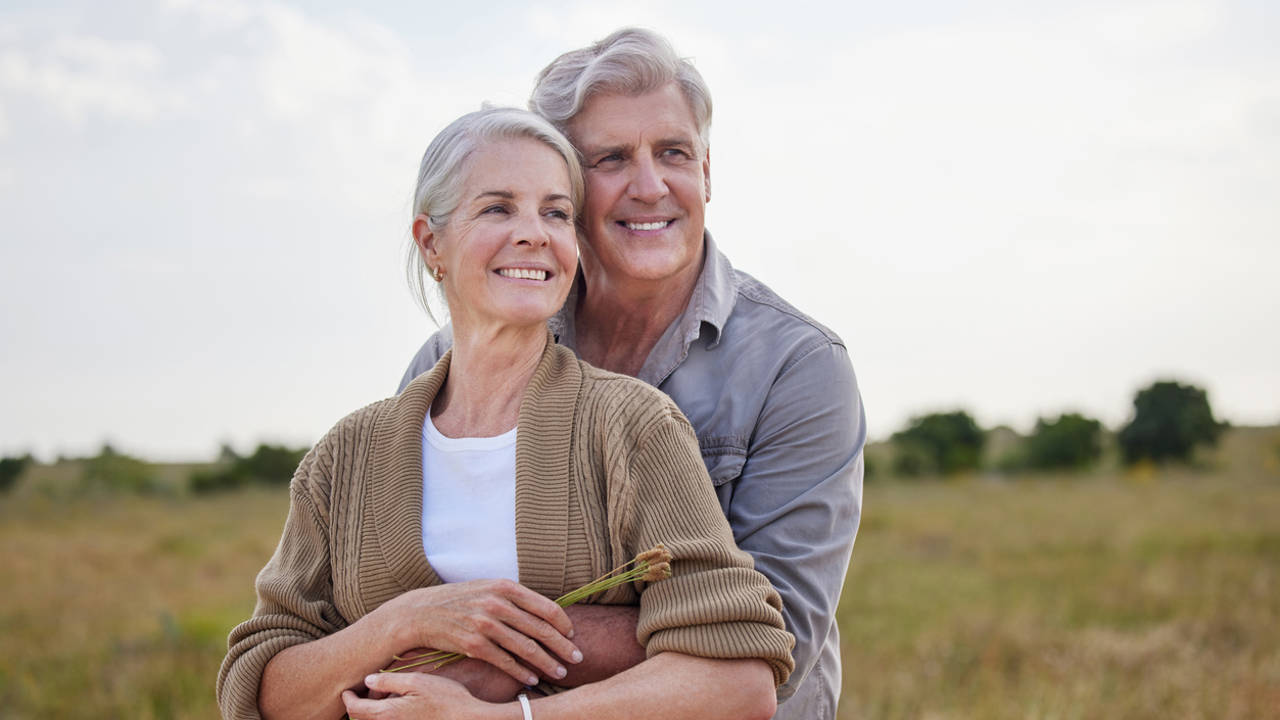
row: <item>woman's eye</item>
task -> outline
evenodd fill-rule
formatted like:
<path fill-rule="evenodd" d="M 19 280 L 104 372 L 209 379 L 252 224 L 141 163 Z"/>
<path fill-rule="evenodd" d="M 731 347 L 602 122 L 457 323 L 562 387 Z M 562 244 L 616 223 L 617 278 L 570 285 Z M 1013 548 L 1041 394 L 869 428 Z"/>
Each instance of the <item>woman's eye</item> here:
<path fill-rule="evenodd" d="M 502 205 L 494 205 L 485 208 L 482 212 L 482 214 L 507 214 L 507 208 Z"/>
<path fill-rule="evenodd" d="M 570 213 L 560 209 L 552 209 L 546 212 L 547 216 L 560 220 L 567 220 L 571 218 Z"/>

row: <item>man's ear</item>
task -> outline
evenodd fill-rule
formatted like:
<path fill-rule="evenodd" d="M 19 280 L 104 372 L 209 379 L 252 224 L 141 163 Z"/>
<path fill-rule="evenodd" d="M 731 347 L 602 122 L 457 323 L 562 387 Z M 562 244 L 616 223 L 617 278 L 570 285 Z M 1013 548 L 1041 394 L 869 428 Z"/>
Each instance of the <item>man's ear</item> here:
<path fill-rule="evenodd" d="M 706 151 L 704 159 L 702 163 L 704 178 L 704 202 L 710 202 L 711 198 L 710 163 L 712 159 L 709 146 Z"/>

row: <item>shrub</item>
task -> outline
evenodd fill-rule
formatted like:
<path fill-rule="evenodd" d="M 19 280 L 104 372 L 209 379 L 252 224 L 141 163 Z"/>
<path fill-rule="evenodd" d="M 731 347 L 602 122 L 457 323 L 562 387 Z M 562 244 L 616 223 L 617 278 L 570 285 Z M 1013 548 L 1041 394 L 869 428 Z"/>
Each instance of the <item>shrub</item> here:
<path fill-rule="evenodd" d="M 1137 393 L 1134 400 L 1134 417 L 1118 434 L 1117 439 L 1126 462 L 1131 464 L 1145 459 L 1154 461 L 1177 460 L 1186 462 L 1197 445 L 1215 445 L 1226 424 L 1214 420 L 1206 392 L 1202 389 L 1172 381 L 1159 381 Z"/>
<path fill-rule="evenodd" d="M 895 472 L 905 475 L 916 475 L 928 473 L 950 474 L 978 468 L 986 435 L 970 415 L 962 410 L 946 413 L 936 413 L 913 418 L 908 427 L 892 436 L 896 451 L 894 465 Z"/>
<path fill-rule="evenodd" d="M 1028 439 L 1026 449 L 1028 466 L 1039 469 L 1082 469 L 1096 463 L 1102 454 L 1102 424 L 1097 420 L 1075 413 L 1066 413 L 1051 422 L 1041 417 L 1037 420 L 1033 433 Z"/>
<path fill-rule="evenodd" d="M 288 484 L 307 449 L 303 448 L 293 449 L 278 445 L 260 444 L 250 456 L 239 456 L 227 446 L 223 445 L 220 455 L 224 462 L 229 461 L 229 465 L 221 470 L 194 472 L 190 479 L 190 488 L 193 492 L 202 493 L 239 488 L 250 484 L 277 485 Z"/>
<path fill-rule="evenodd" d="M 146 462 L 117 451 L 109 444 L 104 444 L 98 456 L 85 459 L 82 479 L 86 486 L 113 492 L 144 493 L 153 492 L 160 489 L 154 469 Z"/>
<path fill-rule="evenodd" d="M 251 481 L 264 484 L 287 485 L 290 481 L 301 460 L 307 452 L 307 448 L 292 449 L 283 446 L 260 444 L 251 455 L 237 459 L 233 466 L 249 477 Z"/>
<path fill-rule="evenodd" d="M 0 493 L 9 491 L 16 483 L 19 478 L 33 459 L 30 453 L 19 457 L 7 457 L 0 459 Z"/>

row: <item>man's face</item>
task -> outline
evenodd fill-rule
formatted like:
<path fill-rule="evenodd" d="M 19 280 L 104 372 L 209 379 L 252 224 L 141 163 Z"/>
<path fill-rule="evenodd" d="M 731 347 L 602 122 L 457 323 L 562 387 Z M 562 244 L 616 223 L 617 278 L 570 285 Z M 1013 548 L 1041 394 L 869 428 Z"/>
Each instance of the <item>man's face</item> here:
<path fill-rule="evenodd" d="M 633 287 L 697 274 L 701 264 L 705 206 L 709 198 L 709 151 L 702 146 L 692 111 L 675 83 L 639 96 L 600 95 L 591 99 L 569 125 L 569 136 L 584 158 L 586 195 L 582 218 L 586 238 L 581 261 L 589 279 L 599 272 L 611 284 Z"/>

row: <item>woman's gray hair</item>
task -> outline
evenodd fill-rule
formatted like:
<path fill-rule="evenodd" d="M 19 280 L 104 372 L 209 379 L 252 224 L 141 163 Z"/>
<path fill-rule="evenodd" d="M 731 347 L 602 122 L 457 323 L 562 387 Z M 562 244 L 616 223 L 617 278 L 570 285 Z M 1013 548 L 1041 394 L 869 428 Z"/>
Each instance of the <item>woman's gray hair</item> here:
<path fill-rule="evenodd" d="M 480 110 L 463 115 L 444 128 L 429 144 L 421 161 L 413 205 L 413 216 L 426 215 L 429 229 L 436 233 L 448 225 L 451 216 L 460 203 L 467 161 L 473 153 L 487 142 L 502 139 L 530 138 L 541 142 L 562 156 L 567 168 L 575 214 L 582 206 L 584 188 L 581 167 L 577 153 L 564 135 L 545 119 L 531 112 L 515 108 L 485 107 Z M 433 284 L 425 261 L 413 237 L 409 245 L 406 271 L 409 284 L 419 302 L 433 320 L 438 322 L 429 305 L 428 290 Z M 438 296 L 444 305 L 442 290 Z"/>
<path fill-rule="evenodd" d="M 678 84 L 691 109 L 704 150 L 708 147 L 712 110 L 710 91 L 699 72 L 688 59 L 679 57 L 666 39 L 655 32 L 640 28 L 623 28 L 591 46 L 563 54 L 541 71 L 529 101 L 529 109 L 547 119 L 561 131 L 567 134 L 568 125 L 593 95 L 603 93 L 635 96 L 659 89 L 673 82 Z"/>

